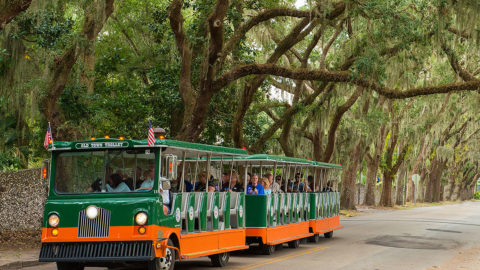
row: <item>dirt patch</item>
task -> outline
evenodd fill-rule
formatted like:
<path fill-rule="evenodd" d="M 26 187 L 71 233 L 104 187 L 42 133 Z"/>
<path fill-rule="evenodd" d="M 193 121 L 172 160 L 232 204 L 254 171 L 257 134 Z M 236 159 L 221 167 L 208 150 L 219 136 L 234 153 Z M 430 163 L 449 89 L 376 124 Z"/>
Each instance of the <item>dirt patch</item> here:
<path fill-rule="evenodd" d="M 441 266 L 434 266 L 426 270 L 456 270 L 461 269 L 470 270 L 479 269 L 480 261 L 480 247 L 475 247 L 468 249 L 459 251 L 455 256 Z"/>
<path fill-rule="evenodd" d="M 40 240 L 41 238 L 41 230 L 33 230 L 31 231 L 4 231 L 0 232 L 0 250 L 27 250 L 40 248 L 41 244 Z"/>
<path fill-rule="evenodd" d="M 456 248 L 460 246 L 459 242 L 448 239 L 435 238 L 429 237 L 418 236 L 402 235 L 382 235 L 366 240 L 367 244 L 377 245 L 396 248 L 417 249 L 445 250 Z"/>

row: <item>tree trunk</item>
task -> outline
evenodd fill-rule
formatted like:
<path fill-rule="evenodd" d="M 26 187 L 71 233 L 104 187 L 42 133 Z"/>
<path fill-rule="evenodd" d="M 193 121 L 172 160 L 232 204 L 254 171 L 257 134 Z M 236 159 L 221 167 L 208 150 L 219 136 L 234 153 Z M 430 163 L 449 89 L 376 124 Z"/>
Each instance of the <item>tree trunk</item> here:
<path fill-rule="evenodd" d="M 367 176 L 366 183 L 367 185 L 366 190 L 365 201 L 365 205 L 372 206 L 374 206 L 376 201 L 375 198 L 375 190 L 378 171 L 378 169 L 380 162 L 380 157 L 374 156 L 374 157 L 371 161 L 367 161 Z"/>
<path fill-rule="evenodd" d="M 426 169 L 424 165 L 421 168 L 420 179 L 417 189 L 417 201 L 420 202 L 424 202 L 425 200 L 425 195 L 424 197 L 425 192 L 426 174 Z"/>
<path fill-rule="evenodd" d="M 449 175 L 447 183 L 445 186 L 444 192 L 443 195 L 444 195 L 443 198 L 444 201 L 452 200 L 453 195 L 453 191 L 455 187 L 455 175 L 453 172 Z"/>
<path fill-rule="evenodd" d="M 368 153 L 366 157 L 367 169 L 367 174 L 366 185 L 367 183 L 366 191 L 365 204 L 373 207 L 376 203 L 375 194 L 376 182 L 378 174 L 378 170 L 380 163 L 382 154 L 384 147 L 386 135 L 386 126 L 384 123 L 380 128 L 377 140 L 375 141 L 375 145 L 374 154 L 372 158 Z"/>
<path fill-rule="evenodd" d="M 459 194 L 461 186 L 461 182 L 454 182 L 454 187 L 452 192 L 451 199 L 453 201 L 455 201 L 459 199 Z"/>
<path fill-rule="evenodd" d="M 404 203 L 404 197 L 405 179 L 405 174 L 407 169 L 405 164 L 397 175 L 396 195 L 396 205 L 403 205 Z"/>
<path fill-rule="evenodd" d="M 425 138 L 423 137 L 421 140 L 420 147 L 420 151 L 418 156 L 413 165 L 412 169 L 409 174 L 407 179 L 408 183 L 407 194 L 407 202 L 414 202 L 415 185 L 411 177 L 415 174 L 419 174 L 419 167 L 421 163 L 423 160 L 423 158 L 426 148 Z M 418 188 L 417 186 L 417 190 L 418 192 Z"/>
<path fill-rule="evenodd" d="M 344 171 L 342 176 L 341 195 L 341 207 L 344 209 L 349 209 L 356 210 L 355 203 L 355 195 L 356 189 L 355 187 L 357 170 L 361 160 L 363 156 L 364 148 L 363 142 L 361 139 L 357 144 L 353 151 L 352 155 L 346 170 Z"/>
<path fill-rule="evenodd" d="M 5 26 L 7 24 L 12 20 L 21 12 L 27 9 L 30 5 L 32 1 L 33 0 L 4 0 L 0 1 L 0 30 L 2 30 Z"/>
<path fill-rule="evenodd" d="M 381 206 L 389 207 L 393 207 L 392 194 L 392 184 L 393 182 L 394 176 L 391 172 L 387 171 L 386 170 L 383 174 L 383 181 L 381 197 L 379 204 Z"/>
<path fill-rule="evenodd" d="M 65 140 L 72 139 L 73 130 L 69 129 L 62 129 L 61 127 L 65 121 L 65 117 L 61 111 L 57 103 L 65 87 L 72 69 L 77 60 L 79 53 L 82 49 L 79 42 L 75 42 L 59 57 L 55 58 L 52 70 L 52 75 L 49 83 L 47 86 L 47 94 L 43 101 L 42 111 L 47 121 L 51 123 L 53 135 L 55 139 Z M 81 33 L 82 38 L 85 38 L 93 43 L 101 29 L 114 10 L 114 0 L 106 0 L 104 5 L 98 1 L 93 1 L 90 5 L 85 8 L 85 18 Z"/>

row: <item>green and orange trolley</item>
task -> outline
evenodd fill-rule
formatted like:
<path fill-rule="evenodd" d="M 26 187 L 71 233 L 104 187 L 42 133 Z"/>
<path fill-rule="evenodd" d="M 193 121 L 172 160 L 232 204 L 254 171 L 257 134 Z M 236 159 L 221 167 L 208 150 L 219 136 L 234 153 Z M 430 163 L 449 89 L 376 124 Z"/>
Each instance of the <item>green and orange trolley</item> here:
<path fill-rule="evenodd" d="M 286 243 L 294 249 L 304 237 L 316 242 L 320 233 L 331 238 L 333 230 L 342 228 L 339 222 L 339 192 L 320 192 L 328 179 L 328 173 L 342 168 L 337 165 L 294 158 L 268 155 L 248 155 L 246 150 L 163 139 L 156 139 L 154 145 L 149 147 L 147 140 L 108 139 L 67 142 L 56 142 L 49 145 L 51 160 L 47 173 L 42 174 L 49 180 L 48 198 L 45 205 L 42 232 L 42 244 L 39 261 L 46 262 L 57 262 L 57 269 L 82 269 L 86 266 L 103 266 L 112 267 L 120 265 L 143 264 L 150 269 L 173 269 L 176 262 L 208 255 L 214 266 L 226 266 L 231 252 L 259 245 L 265 254 L 271 254 L 276 246 Z M 231 190 L 233 174 L 238 175 L 238 185 L 246 191 L 248 173 L 255 172 L 261 174 L 268 170 L 287 179 L 300 171 L 306 180 L 308 175 L 313 176 L 312 192 L 290 192 L 265 195 L 247 195 L 243 192 L 218 191 L 208 192 L 212 186 L 220 190 Z M 222 187 L 222 175 L 230 174 L 229 188 Z"/>

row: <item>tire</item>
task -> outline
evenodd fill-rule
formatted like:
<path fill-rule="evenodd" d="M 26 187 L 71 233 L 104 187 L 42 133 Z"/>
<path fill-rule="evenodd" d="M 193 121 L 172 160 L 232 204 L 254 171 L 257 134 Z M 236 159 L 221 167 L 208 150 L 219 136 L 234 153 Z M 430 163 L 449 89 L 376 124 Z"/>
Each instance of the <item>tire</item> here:
<path fill-rule="evenodd" d="M 298 248 L 300 243 L 299 239 L 298 239 L 288 242 L 288 247 L 294 249 Z"/>
<path fill-rule="evenodd" d="M 229 252 L 225 252 L 225 253 L 214 254 L 214 255 L 209 256 L 211 260 L 212 265 L 215 267 L 222 267 L 226 266 L 229 260 L 230 254 Z"/>
<path fill-rule="evenodd" d="M 274 245 L 262 244 L 262 254 L 267 255 L 271 255 L 275 252 L 276 246 Z"/>
<path fill-rule="evenodd" d="M 332 238 L 333 236 L 333 231 L 329 231 L 331 232 L 324 233 L 324 237 L 327 238 Z"/>
<path fill-rule="evenodd" d="M 312 236 L 308 238 L 309 242 L 316 243 L 320 242 L 319 241 L 319 234 L 315 234 Z"/>
<path fill-rule="evenodd" d="M 148 269 L 151 270 L 173 270 L 174 268 L 176 257 L 176 250 L 174 249 L 167 248 L 165 257 L 160 257 L 156 258 L 148 263 Z M 174 246 L 173 242 L 170 238 L 168 241 L 168 246 Z"/>
<path fill-rule="evenodd" d="M 84 265 L 78 263 L 64 262 L 57 262 L 56 265 L 58 270 L 82 270 L 84 269 Z"/>

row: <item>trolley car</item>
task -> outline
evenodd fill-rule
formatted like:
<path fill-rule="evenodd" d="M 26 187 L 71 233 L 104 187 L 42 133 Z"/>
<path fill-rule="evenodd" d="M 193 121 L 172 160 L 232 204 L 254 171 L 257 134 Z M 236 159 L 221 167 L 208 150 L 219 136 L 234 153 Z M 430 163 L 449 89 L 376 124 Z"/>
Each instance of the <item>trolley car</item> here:
<path fill-rule="evenodd" d="M 248 155 L 246 150 L 161 139 L 156 139 L 154 146 L 149 147 L 147 140 L 108 139 L 68 142 L 56 142 L 48 147 L 52 154 L 48 175 L 49 185 L 48 199 L 45 205 L 42 233 L 42 247 L 38 261 L 57 262 L 57 269 L 82 269 L 86 266 L 111 266 L 143 263 L 150 269 L 174 269 L 175 262 L 209 255 L 214 266 L 226 266 L 231 251 L 246 249 L 251 245 L 260 245 L 265 254 L 272 254 L 276 245 L 288 243 L 290 247 L 297 247 L 301 238 L 318 239 L 318 234 L 325 233 L 325 237 L 331 237 L 331 231 L 341 228 L 338 217 L 339 197 L 337 192 L 316 192 L 325 182 L 326 171 L 342 167 L 300 159 L 265 155 Z M 289 192 L 264 195 L 246 195 L 249 173 L 262 174 L 268 170 L 287 179 L 301 171 L 305 176 L 314 175 L 311 192 L 296 190 Z M 285 191 L 290 190 L 285 183 Z"/>

